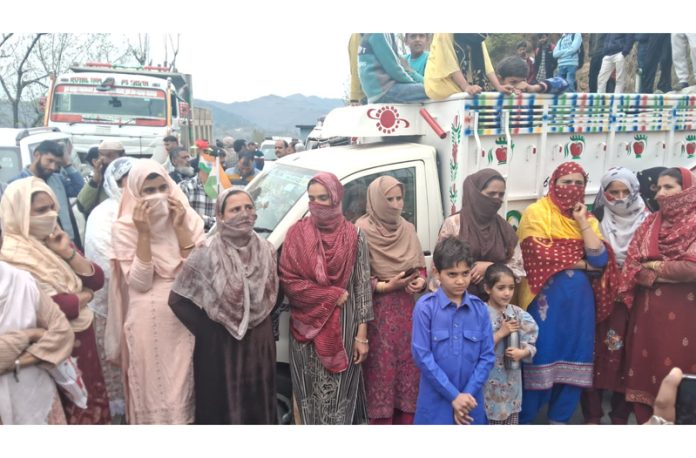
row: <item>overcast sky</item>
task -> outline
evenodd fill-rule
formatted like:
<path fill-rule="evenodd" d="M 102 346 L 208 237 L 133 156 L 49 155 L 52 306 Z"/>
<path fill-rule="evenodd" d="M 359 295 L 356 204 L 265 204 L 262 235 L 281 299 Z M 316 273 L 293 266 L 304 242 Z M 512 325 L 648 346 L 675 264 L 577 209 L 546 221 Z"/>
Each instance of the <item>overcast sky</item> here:
<path fill-rule="evenodd" d="M 348 81 L 349 71 L 347 48 L 350 33 L 325 34 L 319 41 L 315 34 L 298 32 L 289 37 L 279 33 L 268 34 L 261 40 L 235 40 L 216 53 L 201 53 L 200 50 L 209 49 L 217 44 L 229 42 L 230 37 L 221 32 L 209 32 L 201 33 L 183 32 L 180 36 L 180 48 L 176 63 L 179 70 L 193 75 L 194 96 L 199 99 L 214 100 L 227 103 L 248 100 L 270 94 L 286 96 L 298 93 L 330 98 L 343 98 Z M 163 34 L 152 34 L 153 51 L 163 53 Z M 263 29 L 259 28 L 255 35 L 261 34 Z"/>
<path fill-rule="evenodd" d="M 349 76 L 347 45 L 351 31 L 387 31 L 402 32 L 406 30 L 490 32 L 561 32 L 567 27 L 583 32 L 669 32 L 694 30 L 693 14 L 671 14 L 689 9 L 683 0 L 660 0 L 661 7 L 645 15 L 645 8 L 607 0 L 585 0 L 566 4 L 573 5 L 572 20 L 560 4 L 552 8 L 541 7 L 537 1 L 532 8 L 526 0 L 498 0 L 486 3 L 449 0 L 402 0 L 383 2 L 376 0 L 235 0 L 195 0 L 185 3 L 157 0 L 120 0 L 116 2 L 96 2 L 92 0 L 65 0 L 57 5 L 54 0 L 32 0 L 31 8 L 41 14 L 31 14 L 25 2 L 5 2 L 0 20 L 0 29 L 18 32 L 108 32 L 136 36 L 140 32 L 150 32 L 154 54 L 163 54 L 161 43 L 165 33 L 181 33 L 179 54 L 177 62 L 179 70 L 193 75 L 195 98 L 225 102 L 244 101 L 270 94 L 285 96 L 298 93 L 339 99 L 345 95 Z"/>

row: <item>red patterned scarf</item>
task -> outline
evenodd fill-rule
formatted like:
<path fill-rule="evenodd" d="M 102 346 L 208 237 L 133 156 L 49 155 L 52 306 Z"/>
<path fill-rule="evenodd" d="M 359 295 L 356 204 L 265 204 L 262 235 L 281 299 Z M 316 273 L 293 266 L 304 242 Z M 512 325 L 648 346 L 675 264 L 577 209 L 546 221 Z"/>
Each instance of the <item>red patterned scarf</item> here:
<path fill-rule="evenodd" d="M 583 169 L 577 164 L 568 162 L 561 165 L 554 172 L 551 178 L 548 196 L 527 209 L 518 230 L 530 294 L 522 298 L 522 305 L 526 307 L 541 290 L 550 278 L 557 273 L 569 269 L 586 255 L 581 229 L 575 220 L 566 215 L 576 203 L 584 201 L 584 188 L 576 185 L 560 186 L 556 184 L 557 178 L 573 173 L 580 173 L 587 178 Z M 609 257 L 609 261 L 601 277 L 593 280 L 596 309 L 596 318 L 598 322 L 603 320 L 610 315 L 613 308 L 619 276 L 613 251 L 609 245 L 605 242 Z M 598 221 L 590 214 L 587 221 L 597 236 L 602 239 Z M 579 195 L 574 189 L 580 188 Z M 568 188 L 573 188 L 569 193 Z"/>
<path fill-rule="evenodd" d="M 643 262 L 655 260 L 664 261 L 687 261 L 696 262 L 696 188 L 693 184 L 694 178 L 690 171 L 683 168 L 679 168 L 682 175 L 682 192 L 675 195 L 656 198 L 660 207 L 658 212 L 649 215 L 637 231 L 629 247 L 622 274 L 620 293 L 624 301 L 630 309 L 633 304 L 638 273 L 641 271 Z"/>
<path fill-rule="evenodd" d="M 280 258 L 280 281 L 291 303 L 291 333 L 298 342 L 313 342 L 319 359 L 328 371 L 338 373 L 347 369 L 349 363 L 341 332 L 340 315 L 342 310 L 335 304 L 346 290 L 356 260 L 358 236 L 356 227 L 342 216 L 343 188 L 335 175 L 328 173 L 319 173 L 309 183 L 318 183 L 326 188 L 331 198 L 331 206 L 310 203 L 310 216 L 296 223 L 287 233 Z"/>

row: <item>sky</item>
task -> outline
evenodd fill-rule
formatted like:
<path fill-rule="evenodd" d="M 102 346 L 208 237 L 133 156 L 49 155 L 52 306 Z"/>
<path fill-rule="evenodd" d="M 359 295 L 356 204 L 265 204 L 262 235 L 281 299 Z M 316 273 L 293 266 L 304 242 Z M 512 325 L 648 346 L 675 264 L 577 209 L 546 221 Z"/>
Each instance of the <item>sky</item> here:
<path fill-rule="evenodd" d="M 471 2 L 436 0 L 407 1 L 353 0 L 349 2 L 306 0 L 278 1 L 256 0 L 195 0 L 184 3 L 156 0 L 121 0 L 117 2 L 95 2 L 91 0 L 65 0 L 59 3 L 46 0 L 32 0 L 32 8 L 40 14 L 33 14 L 25 8 L 23 2 L 6 2 L 0 22 L 0 30 L 66 32 L 109 32 L 134 36 L 145 31 L 151 35 L 153 53 L 163 55 L 163 35 L 180 33 L 179 70 L 193 75 L 194 98 L 224 102 L 244 101 L 270 94 L 285 96 L 297 93 L 335 98 L 345 97 L 349 74 L 347 44 L 351 32 L 422 30 L 431 32 L 444 31 L 486 31 L 490 33 L 549 32 L 569 26 L 580 32 L 668 32 L 693 30 L 692 14 L 676 14 L 687 2 L 676 0 L 660 0 L 660 9 L 652 8 L 648 16 L 645 8 L 630 0 L 615 1 L 597 0 L 557 3 L 550 7 L 537 0 L 501 0 L 490 2 Z"/>

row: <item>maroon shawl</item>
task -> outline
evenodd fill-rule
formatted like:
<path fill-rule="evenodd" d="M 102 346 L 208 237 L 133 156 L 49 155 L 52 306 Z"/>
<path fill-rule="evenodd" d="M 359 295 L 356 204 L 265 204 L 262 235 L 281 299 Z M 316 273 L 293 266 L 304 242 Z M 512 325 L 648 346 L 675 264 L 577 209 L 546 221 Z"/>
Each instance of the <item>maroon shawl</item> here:
<path fill-rule="evenodd" d="M 313 342 L 319 359 L 328 371 L 338 373 L 347 369 L 349 363 L 341 332 L 340 315 L 342 310 L 335 304 L 346 290 L 357 256 L 358 233 L 356 227 L 342 216 L 343 187 L 335 175 L 328 173 L 319 173 L 309 182 L 324 185 L 331 198 L 331 206 L 324 206 L 310 201 L 310 216 L 293 225 L 287 233 L 280 258 L 280 281 L 291 305 L 291 333 L 298 342 Z"/>
<path fill-rule="evenodd" d="M 657 198 L 660 208 L 658 212 L 650 214 L 636 232 L 629 247 L 627 256 L 623 269 L 620 292 L 626 305 L 630 308 L 634 300 L 638 274 L 642 268 L 642 262 L 655 260 L 664 261 L 687 261 L 696 262 L 696 240 L 696 188 L 693 184 L 694 178 L 690 171 L 684 168 L 679 168 L 682 175 L 682 192 L 675 195 Z"/>

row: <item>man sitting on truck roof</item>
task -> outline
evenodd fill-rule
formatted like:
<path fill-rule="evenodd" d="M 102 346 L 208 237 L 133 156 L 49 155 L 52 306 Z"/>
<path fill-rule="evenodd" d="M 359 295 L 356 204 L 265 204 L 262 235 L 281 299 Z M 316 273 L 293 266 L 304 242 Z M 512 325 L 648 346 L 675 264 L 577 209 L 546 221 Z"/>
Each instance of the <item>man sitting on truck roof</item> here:
<path fill-rule="evenodd" d="M 103 187 L 104 183 L 103 176 L 108 165 L 115 159 L 125 155 L 125 149 L 119 141 L 103 140 L 98 147 L 99 157 L 94 164 L 94 168 L 92 176 L 86 184 L 82 188 L 77 197 L 77 207 L 83 213 L 86 218 L 92 210 L 100 203 L 106 200 L 109 197 Z"/>
<path fill-rule="evenodd" d="M 69 199 L 77 196 L 84 184 L 84 179 L 78 170 L 74 168 L 70 158 L 70 151 L 65 151 L 58 142 L 50 140 L 44 140 L 36 147 L 33 153 L 33 162 L 21 171 L 19 175 L 13 178 L 10 182 L 23 178 L 33 176 L 44 180 L 57 196 L 59 208 L 58 219 L 61 227 L 80 250 L 83 249 L 72 208 Z"/>
<path fill-rule="evenodd" d="M 527 62 L 517 55 L 504 58 L 498 65 L 497 69 L 501 84 L 508 85 L 521 92 L 538 93 L 547 93 L 558 94 L 567 90 L 569 86 L 567 81 L 560 77 L 552 77 L 539 81 L 535 81 L 531 84 L 527 82 L 529 66 Z"/>
<path fill-rule="evenodd" d="M 398 53 L 394 35 L 386 33 L 363 34 L 361 39 L 358 57 L 359 75 L 360 81 L 369 103 L 402 103 L 420 101 L 428 99 L 423 86 L 423 77 L 416 73 L 409 74 L 402 64 Z"/>

